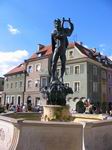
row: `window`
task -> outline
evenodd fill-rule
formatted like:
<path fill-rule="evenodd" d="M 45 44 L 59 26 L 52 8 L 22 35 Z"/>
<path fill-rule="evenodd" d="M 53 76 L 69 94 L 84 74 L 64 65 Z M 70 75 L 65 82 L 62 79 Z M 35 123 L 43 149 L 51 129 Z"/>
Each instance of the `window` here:
<path fill-rule="evenodd" d="M 27 99 L 27 105 L 31 105 L 32 101 L 32 97 L 30 96 L 28 96 Z"/>
<path fill-rule="evenodd" d="M 106 79 L 106 71 L 104 70 L 103 69 L 101 74 L 103 79 Z"/>
<path fill-rule="evenodd" d="M 11 99 L 11 104 L 14 104 L 14 96 L 12 96 Z"/>
<path fill-rule="evenodd" d="M 6 86 L 7 90 L 9 87 L 9 83 L 7 83 Z"/>
<path fill-rule="evenodd" d="M 11 83 L 11 88 L 13 88 L 13 83 Z"/>
<path fill-rule="evenodd" d="M 97 92 L 98 90 L 98 83 L 97 82 L 93 82 L 93 92 Z"/>
<path fill-rule="evenodd" d="M 21 96 L 18 96 L 18 105 L 20 105 L 21 100 Z"/>
<path fill-rule="evenodd" d="M 32 70 L 32 66 L 28 66 L 28 73 L 30 73 L 34 70 Z"/>
<path fill-rule="evenodd" d="M 111 74 L 109 72 L 108 77 L 108 79 L 111 79 Z"/>
<path fill-rule="evenodd" d="M 4 80 L 7 81 L 8 81 L 8 77 L 5 77 Z"/>
<path fill-rule="evenodd" d="M 20 87 L 24 86 L 23 85 L 23 82 L 21 80 L 20 82 Z"/>
<path fill-rule="evenodd" d="M 74 82 L 74 92 L 79 92 L 80 88 L 80 82 Z"/>
<path fill-rule="evenodd" d="M 39 57 L 41 57 L 43 55 L 40 53 L 36 55 Z"/>
<path fill-rule="evenodd" d="M 47 78 L 46 77 L 42 77 L 41 80 L 41 87 L 43 87 L 47 86 Z"/>
<path fill-rule="evenodd" d="M 111 87 L 109 87 L 109 94 L 111 94 Z"/>
<path fill-rule="evenodd" d="M 70 73 L 72 76 L 73 72 L 73 66 L 70 66 Z"/>
<path fill-rule="evenodd" d="M 80 72 L 80 66 L 75 66 L 75 74 L 79 74 Z"/>
<path fill-rule="evenodd" d="M 64 83 L 65 86 L 69 87 L 69 83 Z"/>
<path fill-rule="evenodd" d="M 18 74 L 17 73 L 16 78 L 19 78 L 20 76 L 20 74 Z"/>
<path fill-rule="evenodd" d="M 15 88 L 17 88 L 18 83 L 16 81 L 15 84 Z"/>
<path fill-rule="evenodd" d="M 36 71 L 40 71 L 41 69 L 41 64 L 36 64 Z"/>
<path fill-rule="evenodd" d="M 73 58 L 73 50 L 70 50 L 69 53 L 69 58 Z"/>
<path fill-rule="evenodd" d="M 4 81 L 2 81 L 2 87 L 4 85 Z"/>
<path fill-rule="evenodd" d="M 35 100 L 35 106 L 40 105 L 40 97 L 36 97 Z"/>
<path fill-rule="evenodd" d="M 31 88 L 32 86 L 32 81 L 30 79 L 28 82 L 28 88 Z"/>
<path fill-rule="evenodd" d="M 40 86 L 40 82 L 41 81 L 37 80 L 35 82 L 35 87 L 39 87 Z"/>
<path fill-rule="evenodd" d="M 93 66 L 93 75 L 97 75 L 97 67 L 95 66 Z"/>
<path fill-rule="evenodd" d="M 10 103 L 10 96 L 6 96 L 6 103 Z"/>
<path fill-rule="evenodd" d="M 66 67 L 65 71 L 65 75 L 69 75 L 69 71 L 70 71 L 69 67 Z"/>

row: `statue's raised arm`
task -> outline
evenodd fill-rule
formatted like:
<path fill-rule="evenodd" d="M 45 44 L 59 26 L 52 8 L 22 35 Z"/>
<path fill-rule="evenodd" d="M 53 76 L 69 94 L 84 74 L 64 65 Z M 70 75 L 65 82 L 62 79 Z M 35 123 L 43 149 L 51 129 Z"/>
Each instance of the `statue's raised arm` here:
<path fill-rule="evenodd" d="M 67 21 L 64 17 L 63 19 L 62 23 L 62 27 L 66 35 L 67 36 L 71 36 L 72 33 L 74 29 L 74 27 L 73 22 L 72 24 L 70 17 Z M 69 27 L 68 28 L 64 28 L 64 23 L 67 22 L 68 22 Z"/>

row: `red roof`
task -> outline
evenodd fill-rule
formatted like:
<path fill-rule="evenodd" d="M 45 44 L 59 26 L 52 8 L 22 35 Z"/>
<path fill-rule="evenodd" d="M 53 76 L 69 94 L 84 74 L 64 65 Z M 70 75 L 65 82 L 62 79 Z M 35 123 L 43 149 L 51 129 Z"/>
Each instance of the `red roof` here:
<path fill-rule="evenodd" d="M 77 42 L 75 42 L 75 46 L 84 54 L 89 57 L 90 51 L 89 49 L 85 47 L 81 44 Z"/>
<path fill-rule="evenodd" d="M 13 74 L 20 73 L 25 71 L 25 63 L 23 63 L 18 66 L 14 68 L 4 75 L 4 76 Z"/>
<path fill-rule="evenodd" d="M 77 42 L 73 43 L 69 43 L 68 48 L 74 48 L 75 45 L 83 54 L 84 54 L 88 57 L 97 61 L 98 61 L 96 57 L 97 52 L 96 52 L 91 49 L 85 47 L 80 43 Z M 33 54 L 28 60 L 44 58 L 45 56 L 49 56 L 52 52 L 52 46 L 50 45 L 46 46 L 43 46 L 37 53 L 33 53 Z M 10 71 L 6 74 L 4 75 L 7 75 L 19 73 L 25 71 L 25 63 L 24 63 L 22 64 L 21 64 Z"/>
<path fill-rule="evenodd" d="M 33 59 L 38 58 L 38 55 L 41 54 L 43 55 L 41 56 L 47 56 L 51 54 L 52 52 L 52 46 L 50 45 L 46 46 L 44 46 L 44 47 L 40 49 L 41 50 L 36 53 L 32 53 L 34 54 L 28 59 Z M 73 48 L 75 44 L 73 43 L 69 43 L 68 48 Z"/>

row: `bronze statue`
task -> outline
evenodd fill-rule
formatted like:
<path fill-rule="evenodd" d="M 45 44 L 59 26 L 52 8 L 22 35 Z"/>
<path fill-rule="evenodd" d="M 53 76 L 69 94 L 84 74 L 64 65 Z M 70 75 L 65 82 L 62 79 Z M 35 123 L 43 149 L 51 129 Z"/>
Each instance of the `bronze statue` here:
<path fill-rule="evenodd" d="M 69 86 L 64 85 L 63 80 L 63 76 L 65 71 L 66 55 L 66 49 L 68 45 L 68 41 L 67 37 L 71 35 L 73 31 L 74 27 L 70 19 L 70 18 L 67 20 L 66 21 L 63 17 L 62 21 L 59 19 L 54 20 L 55 29 L 52 34 L 52 56 L 50 60 L 49 58 L 49 63 L 48 67 L 49 73 L 51 80 L 50 78 L 50 83 L 48 87 L 43 88 L 41 91 L 44 94 L 42 95 L 47 97 L 47 104 L 50 105 L 58 105 L 65 106 L 66 104 L 66 96 L 69 94 L 73 94 L 73 92 L 72 88 L 68 87 Z M 60 57 L 61 63 L 61 74 L 59 79 L 58 80 L 57 73 L 57 62 Z M 68 23 L 70 27 L 65 28 L 64 25 L 65 21 L 66 22 Z"/>
<path fill-rule="evenodd" d="M 54 20 L 54 24 L 55 28 L 51 36 L 52 40 L 52 50 L 53 56 L 52 54 L 51 70 L 51 82 L 55 81 L 57 77 L 56 75 L 57 63 L 57 62 L 60 56 L 61 64 L 61 75 L 59 79 L 62 83 L 63 81 L 63 76 L 65 71 L 66 55 L 66 49 L 68 45 L 68 41 L 67 37 L 71 35 L 73 31 L 74 27 L 72 22 L 71 22 L 70 18 L 67 20 L 66 21 L 64 17 L 62 21 L 59 19 Z M 68 23 L 70 27 L 69 28 L 65 28 L 64 25 L 65 21 L 66 22 Z"/>

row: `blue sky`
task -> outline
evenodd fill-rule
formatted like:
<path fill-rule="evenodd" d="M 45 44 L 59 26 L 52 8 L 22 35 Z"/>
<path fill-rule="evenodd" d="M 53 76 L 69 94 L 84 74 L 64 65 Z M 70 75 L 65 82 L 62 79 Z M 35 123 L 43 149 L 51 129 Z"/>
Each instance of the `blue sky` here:
<path fill-rule="evenodd" d="M 41 0 L 0 0 L 0 65 L 1 75 L 5 73 L 15 66 L 22 62 L 25 59 L 29 57 L 32 53 L 36 51 L 38 42 L 45 45 L 50 44 L 51 40 L 50 36 L 53 29 L 53 20 L 57 18 L 63 18 L 61 17 L 69 18 L 69 16 L 74 24 L 74 31 L 72 35 L 69 39 L 69 41 L 81 41 L 89 47 L 93 48 L 97 48 L 99 51 L 108 56 L 112 56 L 112 1 L 110 0 L 55 0 L 57 1 L 49 0 L 45 0 L 47 1 Z"/>

